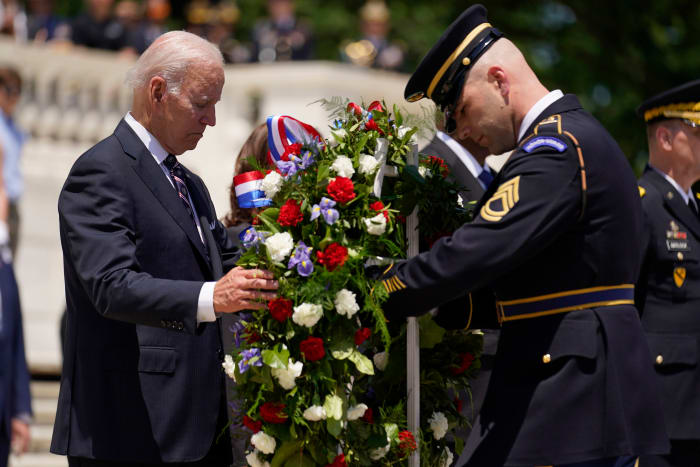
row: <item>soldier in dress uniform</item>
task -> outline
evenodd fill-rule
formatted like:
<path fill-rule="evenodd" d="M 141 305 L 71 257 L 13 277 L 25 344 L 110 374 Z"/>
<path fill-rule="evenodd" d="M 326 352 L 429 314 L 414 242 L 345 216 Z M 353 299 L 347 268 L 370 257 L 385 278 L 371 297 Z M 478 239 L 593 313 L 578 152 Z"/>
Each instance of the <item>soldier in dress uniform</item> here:
<path fill-rule="evenodd" d="M 691 186 L 700 179 L 700 79 L 671 89 L 647 100 L 637 110 L 647 124 L 649 163 L 639 181 L 639 188 L 644 216 L 642 253 L 643 264 L 636 290 L 636 302 L 652 354 L 653 364 L 661 382 L 662 400 L 671 446 L 671 454 L 663 456 L 645 456 L 640 459 L 640 467 L 700 467 L 700 369 L 699 362 L 700 326 L 700 221 L 697 208 L 700 201 Z"/>
<path fill-rule="evenodd" d="M 448 114 L 447 129 L 461 139 L 468 138 L 498 154 L 515 149 L 478 204 L 475 219 L 433 245 L 431 250 L 387 269 L 381 277 L 390 297 L 385 307 L 390 319 L 425 312 L 436 306 L 451 307 L 455 313 L 471 313 L 467 293 L 489 284 L 498 298 L 497 316 L 474 309 L 469 319 L 471 327 L 485 327 L 482 322 L 497 318 L 503 325 L 485 403 L 457 464 L 475 467 L 520 466 L 633 466 L 639 455 L 666 452 L 668 448 L 661 405 L 648 349 L 634 303 L 634 282 L 638 275 L 642 214 L 634 175 L 621 149 L 603 127 L 583 109 L 575 96 L 545 89 L 514 44 L 487 21 L 485 7 L 474 4 L 453 23 L 423 59 L 406 86 L 405 95 L 410 102 L 428 96 Z"/>

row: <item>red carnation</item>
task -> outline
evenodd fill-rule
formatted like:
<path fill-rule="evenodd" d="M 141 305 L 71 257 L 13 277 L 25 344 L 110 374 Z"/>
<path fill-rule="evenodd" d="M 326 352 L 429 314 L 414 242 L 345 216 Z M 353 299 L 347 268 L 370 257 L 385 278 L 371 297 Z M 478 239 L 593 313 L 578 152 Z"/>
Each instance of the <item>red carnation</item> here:
<path fill-rule="evenodd" d="M 304 340 L 300 344 L 300 349 L 307 361 L 317 361 L 321 359 L 325 356 L 325 351 L 323 341 L 321 338 L 311 336 Z"/>
<path fill-rule="evenodd" d="M 455 406 L 458 413 L 461 413 L 463 407 L 463 403 L 461 399 L 457 396 L 454 399 Z"/>
<path fill-rule="evenodd" d="M 285 202 L 285 204 L 280 208 L 279 215 L 277 221 L 281 226 L 295 226 L 303 220 L 303 216 L 300 210 L 300 204 L 296 200 L 290 199 Z"/>
<path fill-rule="evenodd" d="M 454 375 L 458 375 L 466 371 L 470 367 L 474 360 L 474 356 L 471 353 L 467 352 L 460 355 L 460 362 L 459 367 L 450 367 L 450 372 Z"/>
<path fill-rule="evenodd" d="M 364 341 L 370 337 L 371 333 L 370 329 L 365 327 L 357 330 L 354 337 L 354 341 L 357 346 L 361 345 Z"/>
<path fill-rule="evenodd" d="M 347 107 L 347 111 L 349 112 L 353 112 L 358 117 L 362 116 L 362 109 L 358 104 L 351 102 L 350 102 Z"/>
<path fill-rule="evenodd" d="M 302 143 L 294 143 L 287 147 L 284 152 L 281 156 L 281 160 L 288 161 L 289 159 L 289 155 L 299 155 L 301 151 L 302 147 Z"/>
<path fill-rule="evenodd" d="M 413 435 L 410 431 L 405 430 L 398 433 L 399 443 L 399 447 L 401 451 L 402 451 L 404 455 L 408 455 L 417 449 L 416 442 Z"/>
<path fill-rule="evenodd" d="M 268 307 L 271 315 L 276 321 L 283 322 L 292 316 L 293 312 L 292 305 L 293 305 L 292 301 L 281 297 L 268 301 Z"/>
<path fill-rule="evenodd" d="M 347 248 L 335 242 L 327 246 L 324 251 L 317 251 L 318 262 L 325 267 L 328 271 L 332 271 L 344 264 L 348 256 L 348 252 Z"/>
<path fill-rule="evenodd" d="M 376 111 L 383 112 L 384 110 L 382 105 L 380 101 L 375 100 L 369 105 L 368 110 L 371 111 Z"/>
<path fill-rule="evenodd" d="M 326 467 L 347 467 L 347 463 L 346 463 L 344 454 L 339 454 L 341 455 L 336 456 L 331 464 L 327 464 Z"/>
<path fill-rule="evenodd" d="M 364 414 L 361 418 L 361 419 L 367 423 L 371 424 L 375 423 L 373 421 L 373 412 L 372 408 L 367 408 Z"/>
<path fill-rule="evenodd" d="M 252 330 L 247 330 L 247 332 L 245 336 L 246 343 L 251 344 L 257 342 L 261 340 L 261 337 L 256 331 Z"/>
<path fill-rule="evenodd" d="M 356 194 L 354 192 L 354 184 L 349 178 L 338 176 L 328 184 L 327 189 L 328 194 L 336 201 L 343 204 L 348 202 L 355 198 Z"/>
<path fill-rule="evenodd" d="M 439 166 L 440 174 L 444 177 L 445 177 L 450 174 L 450 169 L 449 167 L 442 158 L 435 156 L 429 156 L 429 162 L 431 165 L 435 165 Z"/>
<path fill-rule="evenodd" d="M 382 201 L 377 201 L 373 203 L 369 205 L 369 207 L 376 212 L 382 212 L 382 213 L 388 222 L 389 218 L 388 214 L 385 210 L 384 211 L 385 207 Z"/>
<path fill-rule="evenodd" d="M 377 131 L 381 134 L 385 133 L 380 129 L 378 125 L 374 119 L 370 119 L 370 120 L 366 122 L 365 127 L 366 130 L 370 131 L 372 130 Z"/>
<path fill-rule="evenodd" d="M 287 422 L 288 416 L 285 412 L 286 405 L 282 403 L 266 402 L 260 406 L 260 414 L 264 421 L 275 424 L 281 424 Z"/>
<path fill-rule="evenodd" d="M 254 433 L 256 433 L 260 431 L 262 427 L 263 422 L 258 420 L 258 421 L 254 420 L 246 415 L 244 415 L 243 420 L 243 425 L 249 429 Z"/>

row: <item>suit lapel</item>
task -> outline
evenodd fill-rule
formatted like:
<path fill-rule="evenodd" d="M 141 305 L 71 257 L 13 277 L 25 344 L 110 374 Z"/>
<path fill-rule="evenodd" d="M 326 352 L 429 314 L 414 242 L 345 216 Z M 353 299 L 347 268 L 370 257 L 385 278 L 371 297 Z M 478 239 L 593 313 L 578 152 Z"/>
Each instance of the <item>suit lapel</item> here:
<path fill-rule="evenodd" d="M 672 213 L 673 217 L 677 219 L 694 234 L 695 237 L 700 239 L 700 219 L 692 212 L 676 189 L 662 176 L 650 167 L 647 167 L 643 178 L 645 179 L 657 189 L 663 199 L 665 208 Z"/>
<path fill-rule="evenodd" d="M 206 264 L 210 266 L 203 244 L 193 220 L 186 210 L 173 187 L 167 179 L 165 174 L 131 128 L 122 120 L 115 131 L 115 135 L 120 141 L 125 152 L 134 159 L 133 169 L 180 228 L 184 231 L 190 242 Z M 202 229 L 208 228 L 208 224 L 202 225 Z"/>
<path fill-rule="evenodd" d="M 186 183 L 190 191 L 190 195 L 199 219 L 202 230 L 202 235 L 209 251 L 210 262 L 215 280 L 223 276 L 223 271 L 222 256 L 218 244 L 214 238 L 213 231 L 218 221 L 212 209 L 211 201 L 206 195 L 205 188 L 200 181 L 196 179 L 188 169 L 183 166 L 186 176 Z"/>

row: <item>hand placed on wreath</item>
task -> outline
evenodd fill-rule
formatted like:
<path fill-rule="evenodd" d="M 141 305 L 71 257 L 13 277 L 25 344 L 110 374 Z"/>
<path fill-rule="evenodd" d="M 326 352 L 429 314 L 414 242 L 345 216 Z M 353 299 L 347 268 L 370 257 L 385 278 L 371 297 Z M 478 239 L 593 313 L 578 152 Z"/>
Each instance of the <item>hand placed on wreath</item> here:
<path fill-rule="evenodd" d="M 239 266 L 230 271 L 214 285 L 214 311 L 218 313 L 231 313 L 243 310 L 252 310 L 265 308 L 268 301 L 276 298 L 277 294 L 269 291 L 278 289 L 278 282 L 274 280 L 273 274 L 269 271 L 257 269 L 244 269 Z"/>

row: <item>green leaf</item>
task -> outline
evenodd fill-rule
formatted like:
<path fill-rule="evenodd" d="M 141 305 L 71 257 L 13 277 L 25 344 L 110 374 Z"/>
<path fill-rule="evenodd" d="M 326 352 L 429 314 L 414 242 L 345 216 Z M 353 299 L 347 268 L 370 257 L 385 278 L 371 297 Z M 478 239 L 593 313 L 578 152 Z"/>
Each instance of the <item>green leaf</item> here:
<path fill-rule="evenodd" d="M 398 438 L 399 429 L 397 424 L 393 423 L 387 423 L 389 424 L 384 424 L 384 426 L 387 436 L 390 440 L 397 440 Z"/>
<path fill-rule="evenodd" d="M 303 441 L 285 441 L 275 452 L 274 456 L 270 463 L 270 467 L 279 467 L 283 466 L 288 459 L 296 453 L 300 451 L 303 445 Z"/>
<path fill-rule="evenodd" d="M 337 438 L 340 434 L 342 430 L 342 425 L 340 420 L 333 419 L 329 417 L 326 421 L 327 429 L 330 434 Z"/>
<path fill-rule="evenodd" d="M 280 230 L 277 224 L 277 219 L 279 215 L 279 208 L 269 208 L 264 211 L 257 216 L 265 225 L 267 227 L 275 233 L 279 233 Z"/>
<path fill-rule="evenodd" d="M 290 354 L 288 349 L 280 348 L 278 345 L 279 351 L 266 349 L 262 351 L 263 363 L 272 368 L 286 368 L 288 363 L 289 356 Z"/>
<path fill-rule="evenodd" d="M 327 395 L 324 402 L 323 407 L 325 409 L 326 413 L 328 419 L 332 419 L 341 420 L 343 415 L 343 401 L 338 395 L 332 394 L 334 395 Z"/>
<path fill-rule="evenodd" d="M 354 363 L 358 371 L 364 374 L 369 375 L 374 375 L 374 370 L 373 366 L 372 361 L 362 354 L 356 349 L 353 349 L 353 352 L 349 355 L 348 359 Z"/>
<path fill-rule="evenodd" d="M 316 463 L 311 459 L 301 452 L 297 454 L 293 454 L 287 461 L 284 465 L 284 467 L 315 467 Z"/>
<path fill-rule="evenodd" d="M 445 334 L 446 330 L 435 323 L 435 322 L 429 314 L 425 314 L 419 318 L 418 322 L 420 331 L 420 348 L 425 348 L 430 349 L 442 341 Z"/>
<path fill-rule="evenodd" d="M 330 348 L 331 354 L 334 358 L 338 360 L 342 360 L 346 359 L 352 355 L 355 350 L 354 346 L 351 342 L 347 342 L 336 343 Z"/>

